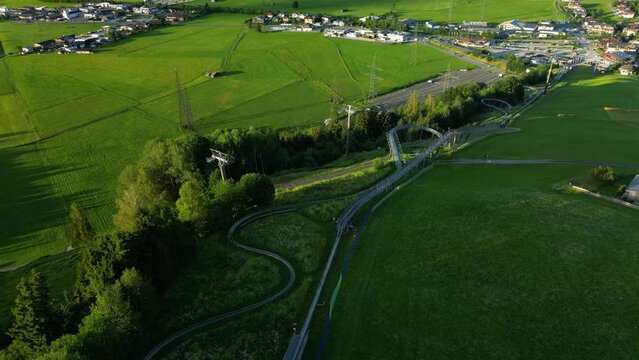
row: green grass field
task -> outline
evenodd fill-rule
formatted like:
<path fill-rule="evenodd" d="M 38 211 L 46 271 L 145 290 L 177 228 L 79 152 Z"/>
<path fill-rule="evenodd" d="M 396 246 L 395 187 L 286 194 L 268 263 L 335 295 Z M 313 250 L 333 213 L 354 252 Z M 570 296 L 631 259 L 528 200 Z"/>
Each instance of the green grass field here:
<path fill-rule="evenodd" d="M 5 53 L 17 53 L 16 47 L 20 46 L 33 45 L 35 42 L 47 40 L 61 35 L 70 34 L 80 34 L 99 29 L 102 24 L 76 23 L 27 23 L 10 21 L 0 22 L 0 40 Z M 0 0 L 0 6 L 3 6 L 2 0 Z M 54 3 L 47 3 L 49 7 Z"/>
<path fill-rule="evenodd" d="M 516 2 L 505 0 L 347 0 L 300 0 L 298 12 L 343 15 L 366 16 L 372 14 L 383 14 L 392 11 L 403 18 L 429 19 L 439 21 L 462 22 L 460 21 L 482 20 L 497 23 L 511 19 L 532 20 L 560 18 L 552 2 L 547 0 L 528 0 L 521 2 Z M 209 5 L 213 6 L 286 11 L 296 11 L 292 7 L 293 2 L 284 0 L 267 1 L 257 0 L 226 0 Z M 197 0 L 193 3 L 204 3 L 208 0 Z M 349 9 L 347 13 L 342 13 L 341 9 Z"/>
<path fill-rule="evenodd" d="M 639 132 L 634 115 L 639 111 L 639 94 L 636 90 L 639 85 L 639 79 L 614 75 L 599 75 L 585 69 L 575 69 L 563 79 L 566 83 L 523 114 L 513 122 L 512 127 L 521 128 L 521 132 L 493 137 L 479 143 L 455 155 L 458 157 L 483 158 L 484 154 L 491 158 L 536 159 L 572 159 L 611 162 L 639 163 L 639 154 L 629 150 L 635 147 Z"/>
<path fill-rule="evenodd" d="M 363 96 L 368 76 L 367 64 L 376 58 L 380 68 L 379 89 L 385 91 L 432 76 L 450 66 L 454 69 L 468 65 L 425 47 L 418 48 L 416 64 L 408 64 L 412 50 L 407 46 L 392 46 L 326 39 L 319 34 L 245 32 L 241 24 L 246 15 L 213 15 L 182 26 L 169 27 L 148 32 L 103 49 L 94 55 L 60 56 L 55 54 L 34 56 L 10 56 L 0 61 L 0 110 L 0 147 L 7 149 L 3 154 L 2 165 L 11 175 L 2 178 L 2 191 L 7 194 L 0 213 L 3 223 L 12 225 L 2 227 L 3 266 L 11 266 L 61 251 L 68 243 L 64 225 L 69 204 L 75 201 L 87 209 L 90 220 L 101 230 L 107 230 L 114 209 L 113 202 L 118 175 L 126 164 L 134 162 L 140 149 L 150 138 L 175 136 L 179 133 L 175 79 L 176 68 L 191 100 L 196 130 L 205 133 L 220 127 L 266 127 L 283 128 L 318 124 L 329 115 L 332 94 L 337 94 L 346 101 L 355 101 Z M 25 25 L 14 23 L 0 23 L 0 39 L 6 44 L 30 43 L 77 30 L 66 24 Z M 226 60 L 230 74 L 213 80 L 203 76 L 207 70 L 220 70 Z M 239 44 L 230 55 L 230 49 L 239 37 Z M 15 145 L 33 143 L 19 148 Z"/>
<path fill-rule="evenodd" d="M 386 359 L 427 358 L 431 359 L 476 358 L 510 359 L 515 358 L 613 359 L 638 357 L 639 332 L 634 324 L 639 320 L 639 310 L 633 300 L 639 292 L 639 268 L 635 260 L 639 253 L 639 235 L 634 231 L 637 211 L 586 196 L 557 192 L 555 186 L 588 168 L 541 165 L 527 166 L 465 166 L 441 165 L 401 190 L 378 210 L 367 227 L 342 285 L 333 317 L 330 339 L 324 354 L 326 359 L 381 358 Z"/>
<path fill-rule="evenodd" d="M 586 166 L 543 165 L 509 166 L 481 165 L 437 165 L 434 169 L 400 190 L 376 212 L 365 231 L 339 293 L 325 358 L 495 358 L 499 359 L 524 358 L 635 358 L 639 353 L 639 332 L 633 324 L 639 319 L 639 309 L 631 303 L 639 292 L 639 279 L 634 259 L 639 255 L 638 236 L 634 230 L 635 210 L 583 195 L 565 193 L 557 189 L 570 181 L 592 182 Z M 639 163 L 639 157 L 631 152 L 638 134 L 633 115 L 637 110 L 636 80 L 615 75 L 594 75 L 586 70 L 575 70 L 564 78 L 562 85 L 514 121 L 511 126 L 521 128 L 520 132 L 491 137 L 455 154 L 458 158 L 481 158 L 485 154 L 492 158 L 535 159 L 578 159 L 598 161 Z M 326 313 L 320 312 L 314 333 L 320 333 Z M 633 170 L 622 170 L 625 180 L 632 178 Z M 318 334 L 311 342 L 313 352 L 319 341 Z M 335 287 L 336 277 L 334 273 L 329 288 Z M 615 191 L 616 185 L 600 191 Z"/>

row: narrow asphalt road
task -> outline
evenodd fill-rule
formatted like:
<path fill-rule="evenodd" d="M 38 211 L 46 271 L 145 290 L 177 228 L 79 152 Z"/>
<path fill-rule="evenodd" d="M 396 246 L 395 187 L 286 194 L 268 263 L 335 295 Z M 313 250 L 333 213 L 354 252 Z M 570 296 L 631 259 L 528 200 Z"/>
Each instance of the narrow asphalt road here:
<path fill-rule="evenodd" d="M 432 82 L 425 81 L 378 97 L 372 100 L 371 103 L 384 107 L 386 109 L 392 109 L 405 103 L 414 91 L 422 99 L 430 95 L 437 95 L 443 92 L 449 87 L 457 86 L 468 83 L 491 83 L 499 78 L 499 72 L 491 68 L 478 68 L 467 71 L 453 71 L 449 73 L 448 80 L 446 82 L 446 75 L 442 75 L 432 80 Z"/>

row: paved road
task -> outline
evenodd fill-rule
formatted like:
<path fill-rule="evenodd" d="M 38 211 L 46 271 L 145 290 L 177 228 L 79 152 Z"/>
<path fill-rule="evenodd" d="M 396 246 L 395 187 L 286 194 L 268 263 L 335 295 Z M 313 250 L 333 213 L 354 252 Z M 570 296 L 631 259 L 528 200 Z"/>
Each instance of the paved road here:
<path fill-rule="evenodd" d="M 501 70 L 481 62 L 446 49 L 433 45 L 428 42 L 422 42 L 421 44 L 448 55 L 462 60 L 478 67 L 468 71 L 455 71 L 451 72 L 448 80 L 450 86 L 456 86 L 468 83 L 478 83 L 483 82 L 488 84 L 497 80 L 502 72 Z M 446 74 L 433 79 L 432 83 L 425 81 L 400 90 L 395 91 L 378 97 L 370 102 L 388 109 L 391 109 L 405 103 L 413 92 L 417 92 L 421 100 L 429 95 L 437 95 L 443 92 L 446 88 Z"/>
<path fill-rule="evenodd" d="M 405 103 L 413 92 L 416 92 L 419 96 L 422 99 L 429 95 L 437 95 L 443 92 L 446 88 L 446 75 L 442 75 L 437 78 L 433 79 L 432 83 L 425 81 L 400 90 L 395 91 L 381 96 L 374 99 L 372 103 L 379 105 L 387 109 L 391 109 Z M 499 71 L 492 68 L 478 68 L 468 71 L 455 71 L 450 73 L 448 86 L 456 86 L 468 83 L 481 83 L 479 82 L 490 83 L 499 79 Z"/>
<path fill-rule="evenodd" d="M 635 168 L 639 169 L 639 164 L 634 164 L 610 162 L 603 162 L 583 160 L 557 159 L 453 159 L 449 160 L 436 160 L 437 163 L 467 164 L 474 165 L 514 165 L 537 164 L 555 164 L 574 165 L 597 166 L 608 166 L 616 168 Z"/>

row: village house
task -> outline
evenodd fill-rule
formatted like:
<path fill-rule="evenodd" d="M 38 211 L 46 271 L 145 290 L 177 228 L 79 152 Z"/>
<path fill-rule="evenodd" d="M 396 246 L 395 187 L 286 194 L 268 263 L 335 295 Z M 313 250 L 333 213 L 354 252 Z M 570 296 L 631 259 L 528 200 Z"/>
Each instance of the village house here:
<path fill-rule="evenodd" d="M 396 43 L 402 43 L 407 41 L 407 38 L 408 34 L 403 32 L 389 32 L 382 35 L 382 38 L 384 41 Z"/>
<path fill-rule="evenodd" d="M 628 37 L 632 37 L 636 36 L 639 32 L 639 24 L 637 23 L 634 24 L 626 25 L 622 31 L 623 36 Z"/>
<path fill-rule="evenodd" d="M 635 44 L 619 42 L 609 42 L 606 47 L 605 52 L 619 52 L 632 53 L 636 53 L 639 47 Z"/>
<path fill-rule="evenodd" d="M 627 76 L 634 75 L 634 68 L 630 65 L 622 65 L 619 69 L 620 75 Z"/>
<path fill-rule="evenodd" d="M 624 52 L 607 52 L 603 54 L 602 58 L 609 63 L 613 64 L 624 63 L 628 63 L 628 64 L 633 62 L 635 58 L 635 56 Z"/>
<path fill-rule="evenodd" d="M 604 35 L 604 34 L 608 35 L 612 35 L 615 31 L 615 27 L 611 25 L 591 20 L 589 20 L 584 22 L 583 27 L 589 34 Z"/>
<path fill-rule="evenodd" d="M 76 19 L 83 16 L 83 13 L 77 9 L 65 9 L 63 10 L 62 11 L 62 15 L 64 19 L 71 20 Z"/>
<path fill-rule="evenodd" d="M 636 175 L 630 183 L 626 188 L 622 197 L 625 200 L 632 203 L 639 201 L 639 175 Z"/>
<path fill-rule="evenodd" d="M 533 34 L 537 29 L 537 24 L 533 23 L 528 23 L 522 22 L 516 19 L 504 22 L 503 22 L 498 25 L 499 30 L 506 33 L 515 34 Z"/>
<path fill-rule="evenodd" d="M 579 17 L 585 17 L 587 16 L 587 12 L 579 0 L 569 0 L 567 5 L 566 6 L 566 7 L 574 16 Z"/>
<path fill-rule="evenodd" d="M 632 9 L 627 1 L 619 1 L 613 10 L 613 14 L 616 16 L 628 19 L 633 19 L 636 15 L 635 11 Z"/>
<path fill-rule="evenodd" d="M 436 30 L 440 28 L 441 26 L 438 24 L 434 22 L 430 21 L 426 21 L 424 24 L 424 26 L 428 29 Z"/>
<path fill-rule="evenodd" d="M 408 29 L 415 29 L 418 25 L 418 21 L 414 19 L 410 18 L 408 19 L 401 19 L 400 22 Z"/>
<path fill-rule="evenodd" d="M 484 38 L 480 39 L 459 38 L 457 39 L 456 39 L 454 43 L 459 46 L 467 48 L 480 49 L 486 48 L 490 47 L 490 42 L 488 39 Z"/>

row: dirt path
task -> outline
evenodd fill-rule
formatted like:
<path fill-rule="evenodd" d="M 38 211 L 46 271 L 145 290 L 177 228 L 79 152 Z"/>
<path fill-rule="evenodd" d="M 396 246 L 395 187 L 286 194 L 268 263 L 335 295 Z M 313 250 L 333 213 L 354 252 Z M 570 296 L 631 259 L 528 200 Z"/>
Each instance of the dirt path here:
<path fill-rule="evenodd" d="M 287 182 L 275 185 L 277 191 L 285 191 L 293 189 L 297 187 L 311 184 L 320 181 L 328 180 L 352 173 L 358 172 L 372 167 L 372 161 L 367 161 L 362 164 L 324 173 L 317 174 Z"/>

